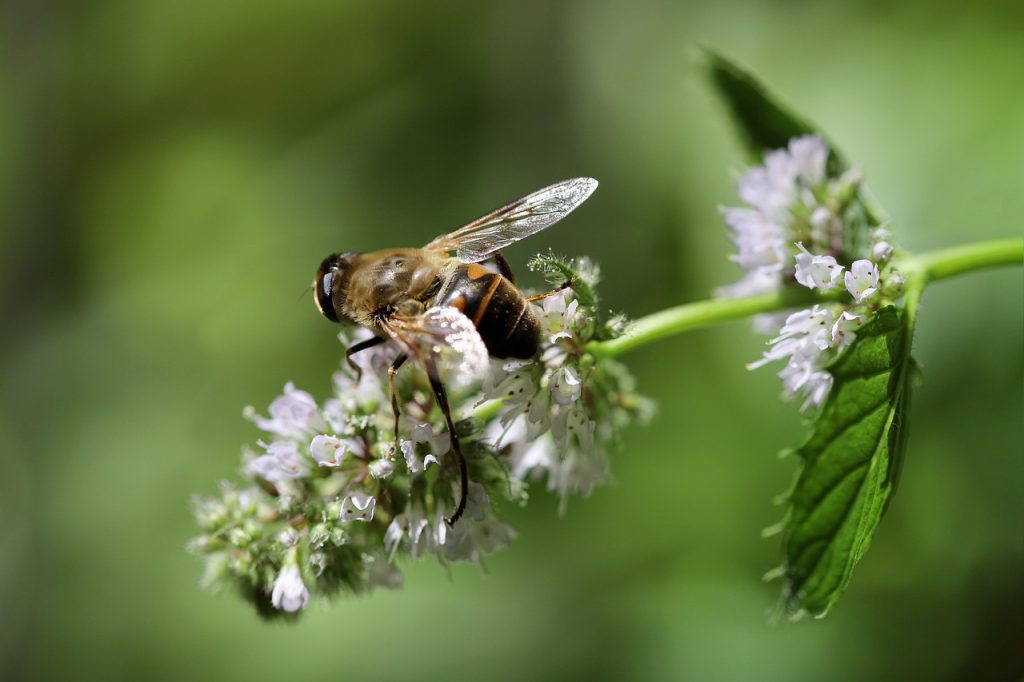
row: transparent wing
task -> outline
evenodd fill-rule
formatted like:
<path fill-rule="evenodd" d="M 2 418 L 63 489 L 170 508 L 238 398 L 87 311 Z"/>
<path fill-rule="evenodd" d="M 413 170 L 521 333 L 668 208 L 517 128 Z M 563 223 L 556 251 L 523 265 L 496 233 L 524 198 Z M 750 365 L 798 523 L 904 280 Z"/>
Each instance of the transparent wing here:
<path fill-rule="evenodd" d="M 428 371 L 435 367 L 443 380 L 458 386 L 465 386 L 484 377 L 489 368 L 489 357 L 485 344 L 471 321 L 458 309 L 451 307 L 434 307 L 415 317 L 396 315 L 389 317 L 381 322 L 382 327 L 401 349 Z"/>
<path fill-rule="evenodd" d="M 583 177 L 566 180 L 542 189 L 483 216 L 472 222 L 448 234 L 438 237 L 423 248 L 430 250 L 449 252 L 454 251 L 459 259 L 465 262 L 477 262 L 483 260 L 496 251 L 546 228 L 561 220 L 590 196 L 599 184 L 595 179 Z"/>

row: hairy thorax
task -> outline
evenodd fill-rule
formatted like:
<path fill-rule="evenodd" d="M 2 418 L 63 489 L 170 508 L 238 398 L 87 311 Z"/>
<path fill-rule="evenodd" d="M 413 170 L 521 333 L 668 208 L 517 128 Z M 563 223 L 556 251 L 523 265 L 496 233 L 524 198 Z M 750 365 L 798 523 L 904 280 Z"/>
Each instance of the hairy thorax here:
<path fill-rule="evenodd" d="M 354 321 L 380 332 L 374 318 L 383 314 L 397 313 L 412 316 L 423 312 L 426 302 L 440 284 L 440 279 L 447 259 L 419 249 L 394 249 L 359 255 L 354 261 L 349 282 L 345 313 Z"/>

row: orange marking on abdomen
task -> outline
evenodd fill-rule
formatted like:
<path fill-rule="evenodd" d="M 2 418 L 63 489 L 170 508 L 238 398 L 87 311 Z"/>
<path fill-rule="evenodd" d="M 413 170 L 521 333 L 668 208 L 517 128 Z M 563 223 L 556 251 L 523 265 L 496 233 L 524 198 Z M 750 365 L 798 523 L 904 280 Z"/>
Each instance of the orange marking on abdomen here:
<path fill-rule="evenodd" d="M 475 263 L 466 265 L 466 273 L 470 280 L 478 279 L 489 274 L 492 274 L 492 271 L 485 267 Z"/>
<path fill-rule="evenodd" d="M 492 284 L 482 298 L 472 321 L 474 326 L 478 326 L 484 314 L 495 291 L 500 285 L 502 281 L 501 277 L 496 275 L 493 280 Z"/>

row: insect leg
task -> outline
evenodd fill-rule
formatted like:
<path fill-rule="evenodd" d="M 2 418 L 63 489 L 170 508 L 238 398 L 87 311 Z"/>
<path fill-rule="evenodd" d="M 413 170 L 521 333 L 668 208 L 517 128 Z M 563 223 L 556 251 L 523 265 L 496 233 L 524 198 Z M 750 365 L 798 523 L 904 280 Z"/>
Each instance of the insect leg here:
<path fill-rule="evenodd" d="M 361 351 L 378 345 L 385 342 L 384 338 L 375 336 L 352 345 L 346 351 L 346 360 L 349 365 L 356 373 L 356 382 L 360 383 L 362 370 L 351 358 L 352 355 Z"/>
<path fill-rule="evenodd" d="M 456 509 L 451 516 L 444 518 L 447 524 L 452 527 L 463 514 L 465 510 L 468 490 L 468 474 L 466 461 L 461 449 L 452 418 L 445 390 L 438 373 L 436 364 L 433 358 L 428 358 L 425 363 L 429 380 L 438 404 L 445 418 L 450 437 L 452 448 L 458 459 L 460 470 L 460 498 Z"/>
<path fill-rule="evenodd" d="M 389 379 L 389 389 L 392 408 L 395 420 L 394 423 L 394 441 L 397 455 L 399 444 L 399 422 L 400 412 L 395 381 L 395 377 L 400 367 L 404 364 L 408 357 L 404 352 L 396 357 L 388 371 Z"/>
<path fill-rule="evenodd" d="M 526 300 L 531 303 L 539 301 L 549 297 L 573 286 L 574 282 L 574 278 L 569 278 L 558 287 L 552 290 L 538 295 L 527 297 Z"/>
<path fill-rule="evenodd" d="M 510 265 L 500 251 L 497 251 L 492 254 L 501 275 L 508 279 L 511 283 L 515 284 L 515 277 Z"/>

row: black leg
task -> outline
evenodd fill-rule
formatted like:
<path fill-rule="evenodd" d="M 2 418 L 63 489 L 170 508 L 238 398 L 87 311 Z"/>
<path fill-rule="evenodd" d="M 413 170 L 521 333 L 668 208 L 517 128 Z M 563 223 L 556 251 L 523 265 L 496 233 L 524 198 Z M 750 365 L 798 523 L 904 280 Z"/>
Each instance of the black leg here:
<path fill-rule="evenodd" d="M 355 371 L 357 383 L 361 382 L 361 369 L 351 358 L 352 355 L 361 351 L 378 345 L 385 342 L 385 338 L 375 337 L 361 341 L 353 345 L 346 350 L 346 360 L 350 367 Z"/>
<path fill-rule="evenodd" d="M 425 362 L 429 379 L 437 402 L 443 413 L 450 436 L 452 448 L 458 459 L 460 470 L 460 498 L 455 512 L 449 517 L 445 518 L 447 524 L 452 527 L 463 514 L 465 510 L 468 491 L 468 474 L 466 461 L 461 449 L 452 418 L 444 387 L 439 377 L 436 365 L 432 357 Z"/>
<path fill-rule="evenodd" d="M 396 357 L 388 371 L 389 377 L 389 389 L 392 409 L 394 416 L 394 440 L 397 456 L 399 445 L 399 422 L 400 412 L 395 381 L 395 377 L 399 369 L 405 362 L 408 357 L 404 352 Z"/>
<path fill-rule="evenodd" d="M 495 251 L 493 256 L 500 273 L 513 284 L 515 283 L 515 277 L 510 265 L 500 251 Z"/>
<path fill-rule="evenodd" d="M 537 302 L 553 295 L 573 286 L 574 282 L 574 278 L 570 278 L 558 287 L 550 291 L 538 295 L 527 297 L 527 302 Z"/>

